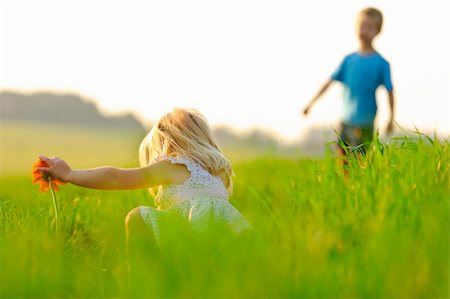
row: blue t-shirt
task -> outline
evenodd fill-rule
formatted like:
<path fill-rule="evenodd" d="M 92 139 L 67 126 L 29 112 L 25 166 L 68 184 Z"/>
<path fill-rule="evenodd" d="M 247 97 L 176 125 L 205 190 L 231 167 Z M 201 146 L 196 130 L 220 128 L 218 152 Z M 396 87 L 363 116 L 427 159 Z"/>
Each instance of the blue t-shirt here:
<path fill-rule="evenodd" d="M 377 88 L 382 84 L 389 91 L 393 91 L 390 72 L 390 65 L 379 53 L 375 52 L 373 54 L 363 55 L 355 52 L 350 54 L 345 57 L 339 66 L 331 76 L 331 79 L 341 82 L 344 86 L 343 103 L 343 122 L 352 125 L 360 127 L 369 127 L 373 126 L 375 116 L 377 109 L 375 94 Z"/>

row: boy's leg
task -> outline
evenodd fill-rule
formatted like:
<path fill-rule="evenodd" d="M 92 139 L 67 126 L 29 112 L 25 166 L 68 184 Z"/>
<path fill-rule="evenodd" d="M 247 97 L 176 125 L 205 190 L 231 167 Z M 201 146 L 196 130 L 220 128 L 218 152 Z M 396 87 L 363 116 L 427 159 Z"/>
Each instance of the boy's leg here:
<path fill-rule="evenodd" d="M 368 149 L 372 143 L 373 141 L 374 133 L 374 129 L 375 128 L 371 127 L 360 128 L 361 132 L 360 143 L 362 145 L 361 148 L 361 153 L 365 155 Z"/>
<path fill-rule="evenodd" d="M 337 151 L 338 155 L 340 158 L 340 162 L 343 167 L 344 171 L 344 174 L 347 174 L 348 156 L 351 152 L 351 147 L 350 147 L 352 139 L 351 133 L 352 134 L 351 130 L 352 128 L 344 123 L 341 123 L 339 139 L 338 140 Z"/>
<path fill-rule="evenodd" d="M 365 156 L 369 148 L 373 141 L 374 131 L 373 127 L 351 127 L 351 132 L 350 145 L 351 151 L 354 156 L 357 160 L 359 166 L 364 167 L 363 159 L 360 159 Z"/>
<path fill-rule="evenodd" d="M 359 162 L 360 160 L 360 155 L 365 155 L 368 148 L 373 141 L 374 131 L 373 127 L 357 127 L 348 125 L 344 123 L 341 123 L 341 128 L 339 140 L 339 146 L 338 153 L 341 157 L 341 162 L 344 168 L 344 174 L 348 174 L 347 170 L 348 160 L 350 155 L 355 155 Z"/>

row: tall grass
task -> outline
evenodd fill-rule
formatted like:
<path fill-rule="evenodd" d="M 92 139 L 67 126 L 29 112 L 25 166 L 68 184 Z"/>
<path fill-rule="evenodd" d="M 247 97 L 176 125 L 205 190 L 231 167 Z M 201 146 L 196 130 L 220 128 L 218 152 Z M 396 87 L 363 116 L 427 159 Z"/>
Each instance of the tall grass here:
<path fill-rule="evenodd" d="M 57 248 L 54 235 L 53 208 L 49 194 L 39 193 L 28 177 L 1 177 L 0 228 L 1 252 L 0 297 L 128 297 L 138 295 L 148 297 L 228 297 L 233 298 L 256 297 L 291 298 L 295 297 L 424 298 L 449 298 L 449 143 L 418 136 L 417 140 L 406 137 L 387 144 L 376 142 L 365 158 L 350 158 L 347 176 L 333 154 L 322 160 L 286 159 L 273 156 L 234 165 L 236 174 L 234 195 L 230 200 L 252 223 L 253 231 L 213 251 L 202 243 L 193 252 L 185 241 L 173 242 L 158 259 L 150 257 L 140 276 L 138 287 L 128 282 L 123 221 L 127 212 L 136 206 L 153 204 L 146 191 L 106 192 L 64 186 L 58 194 L 62 239 L 62 248 Z"/>

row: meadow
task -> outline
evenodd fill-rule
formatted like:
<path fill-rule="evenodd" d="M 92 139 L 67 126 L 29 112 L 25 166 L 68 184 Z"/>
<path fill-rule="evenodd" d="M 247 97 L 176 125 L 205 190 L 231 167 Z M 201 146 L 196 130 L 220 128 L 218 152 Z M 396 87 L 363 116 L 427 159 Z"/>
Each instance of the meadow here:
<path fill-rule="evenodd" d="M 52 129 L 42 126 L 40 135 L 26 133 L 33 128 L 15 125 L 2 128 L 0 194 L 0 298 L 30 297 L 47 298 L 65 297 L 88 298 L 124 297 L 193 298 L 449 298 L 450 238 L 449 143 L 417 134 L 416 138 L 402 137 L 383 144 L 377 141 L 364 159 L 350 159 L 346 175 L 332 153 L 319 160 L 270 154 L 244 160 L 232 159 L 235 173 L 234 194 L 229 200 L 250 220 L 253 228 L 251 232 L 219 248 L 206 248 L 195 251 L 186 249 L 189 244 L 175 242 L 158 259 L 152 260 L 140 276 L 139 287 L 129 281 L 127 272 L 124 219 L 129 210 L 140 205 L 153 205 L 152 199 L 146 190 L 132 191 L 99 191 L 63 185 L 57 195 L 59 209 L 60 243 L 56 242 L 53 204 L 49 193 L 41 193 L 36 185 L 31 185 L 31 167 L 38 153 L 63 156 L 79 167 L 113 164 L 119 166 L 134 166 L 140 137 L 102 132 L 62 128 Z M 231 158 L 240 156 L 228 149 Z M 54 141 L 62 137 L 66 141 L 62 144 Z"/>

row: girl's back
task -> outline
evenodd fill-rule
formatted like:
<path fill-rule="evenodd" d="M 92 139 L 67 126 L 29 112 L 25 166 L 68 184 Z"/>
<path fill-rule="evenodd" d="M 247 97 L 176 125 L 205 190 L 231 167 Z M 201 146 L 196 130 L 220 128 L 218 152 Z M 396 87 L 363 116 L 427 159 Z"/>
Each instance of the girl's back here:
<path fill-rule="evenodd" d="M 140 207 L 143 220 L 153 231 L 157 241 L 161 246 L 161 234 L 168 234 L 163 230 L 173 229 L 173 224 L 176 219 L 184 223 L 188 224 L 189 230 L 194 233 L 204 233 L 213 229 L 217 229 L 217 223 L 224 229 L 232 233 L 237 234 L 245 230 L 251 228 L 245 217 L 228 202 L 229 195 L 221 178 L 217 176 L 214 176 L 197 163 L 186 157 L 173 157 L 161 156 L 156 158 L 153 162 L 168 160 L 173 164 L 180 164 L 185 165 L 190 174 L 189 178 L 182 184 L 160 186 L 157 194 L 155 200 L 156 209 L 151 207 L 143 206 Z"/>

